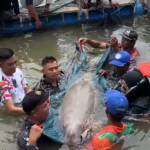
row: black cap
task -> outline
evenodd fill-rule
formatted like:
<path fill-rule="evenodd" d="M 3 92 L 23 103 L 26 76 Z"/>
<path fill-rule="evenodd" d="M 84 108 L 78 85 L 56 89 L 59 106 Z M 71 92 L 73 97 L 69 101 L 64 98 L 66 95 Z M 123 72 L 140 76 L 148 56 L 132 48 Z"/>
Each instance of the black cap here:
<path fill-rule="evenodd" d="M 137 99 L 138 97 L 145 96 L 150 96 L 150 84 L 148 79 L 142 75 L 142 74 L 139 70 L 135 69 L 133 70 L 128 72 L 124 75 L 123 76 L 122 78 L 126 83 L 129 89 L 128 93 L 126 95 L 129 101 L 133 101 Z"/>
<path fill-rule="evenodd" d="M 135 69 L 129 71 L 121 77 L 123 78 L 121 79 L 125 80 L 126 84 L 127 84 L 128 88 L 130 88 L 136 85 L 138 85 L 136 84 L 142 80 L 140 79 L 143 79 L 144 78 L 142 74 L 139 70 Z"/>
<path fill-rule="evenodd" d="M 30 114 L 35 108 L 37 106 L 40 104 L 41 104 L 46 101 L 49 97 L 49 94 L 45 92 L 41 91 L 32 91 L 27 94 L 26 95 L 23 100 L 22 102 L 22 106 L 25 113 L 29 115 L 30 115 Z"/>
<path fill-rule="evenodd" d="M 136 41 L 138 37 L 138 35 L 136 31 L 134 30 L 125 30 L 122 35 L 124 38 L 132 41 Z"/>

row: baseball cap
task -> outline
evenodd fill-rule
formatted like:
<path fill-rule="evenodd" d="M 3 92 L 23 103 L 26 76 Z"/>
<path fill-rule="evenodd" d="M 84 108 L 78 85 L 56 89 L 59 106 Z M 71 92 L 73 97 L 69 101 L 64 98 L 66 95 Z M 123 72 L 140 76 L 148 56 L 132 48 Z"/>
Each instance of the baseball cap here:
<path fill-rule="evenodd" d="M 137 99 L 138 97 L 143 96 L 149 96 L 150 94 L 150 83 L 148 79 L 149 78 L 144 77 L 140 71 L 137 69 L 135 68 L 129 71 L 125 74 L 122 76 L 122 80 L 124 80 L 128 87 L 128 92 L 126 93 L 126 97 L 127 97 L 129 101 L 133 101 Z"/>
<path fill-rule="evenodd" d="M 140 71 L 134 68 L 135 69 L 133 69 L 129 71 L 125 74 L 122 76 L 122 78 L 126 83 L 129 89 L 130 88 L 134 86 L 138 84 L 136 83 L 139 83 L 144 77 Z"/>
<path fill-rule="evenodd" d="M 136 31 L 134 30 L 125 30 L 122 35 L 123 38 L 124 36 L 124 38 L 132 41 L 136 41 L 138 37 L 138 35 Z"/>
<path fill-rule="evenodd" d="M 22 106 L 25 113 L 29 115 L 30 115 L 30 114 L 36 107 L 37 106 L 41 104 L 46 101 L 49 97 L 49 96 L 48 92 L 38 91 L 32 91 L 28 93 L 27 93 L 22 102 Z"/>
<path fill-rule="evenodd" d="M 117 115 L 120 116 L 124 116 L 126 113 L 128 109 L 128 101 L 124 94 L 119 91 L 115 90 L 108 90 L 105 94 L 105 100 L 106 100 L 105 104 L 107 109 L 112 115 L 117 116 Z"/>
<path fill-rule="evenodd" d="M 121 50 L 121 51 L 116 53 L 114 57 L 109 63 L 109 64 L 120 67 L 124 67 L 126 65 L 130 63 L 131 57 L 129 53 L 127 51 Z"/>

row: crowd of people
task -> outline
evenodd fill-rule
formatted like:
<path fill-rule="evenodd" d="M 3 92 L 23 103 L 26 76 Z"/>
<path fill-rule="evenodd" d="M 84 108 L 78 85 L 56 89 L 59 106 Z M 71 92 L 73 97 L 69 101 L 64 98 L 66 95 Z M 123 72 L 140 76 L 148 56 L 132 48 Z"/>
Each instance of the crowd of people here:
<path fill-rule="evenodd" d="M 21 16 L 19 5 L 19 4 L 18 0 L 1 0 L 0 11 L 0 22 L 7 21 L 13 19 L 17 19 L 21 20 L 22 17 Z M 22 8 L 27 8 L 30 16 L 31 17 L 34 19 L 37 30 L 38 29 L 42 28 L 42 21 L 41 21 L 36 8 L 38 6 L 41 4 L 42 4 L 43 0 L 20 0 L 20 4 Z M 114 2 L 111 0 L 97 0 L 94 2 L 93 2 L 90 0 L 73 0 L 83 9 L 90 9 L 88 8 L 93 7 L 101 8 L 103 7 L 105 3 L 111 7 L 118 7 L 119 5 L 119 4 Z M 46 15 L 49 10 L 50 4 L 53 2 L 50 0 L 46 0 L 44 12 L 45 12 Z M 141 0 L 142 2 L 144 1 L 142 0 Z"/>
<path fill-rule="evenodd" d="M 134 47 L 138 38 L 138 34 L 133 30 L 125 30 L 122 35 L 121 43 L 119 43 L 117 38 L 113 37 L 109 42 L 103 42 L 85 38 L 81 39 L 82 43 L 87 44 L 95 48 L 99 48 L 101 51 L 110 48 L 110 53 L 104 65 L 103 69 L 98 70 L 97 74 L 99 78 L 103 77 L 109 82 L 109 86 L 105 94 L 105 101 L 106 113 L 110 124 L 108 124 L 92 137 L 90 142 L 84 147 L 88 147 L 91 150 L 107 150 L 120 149 L 124 142 L 124 138 L 127 134 L 131 134 L 135 131 L 132 126 L 123 122 L 123 119 L 127 113 L 134 114 L 142 114 L 148 112 L 150 108 L 150 83 L 147 77 L 143 75 L 139 68 L 135 68 L 135 63 L 138 56 L 140 56 L 139 51 Z M 0 48 L 0 106 L 5 108 L 10 115 L 27 115 L 17 140 L 18 150 L 38 150 L 38 141 L 43 133 L 43 124 L 48 117 L 49 111 L 51 108 L 51 95 L 58 93 L 62 90 L 61 87 L 62 81 L 65 77 L 64 72 L 60 70 L 56 57 L 51 56 L 47 56 L 41 61 L 43 75 L 40 81 L 31 89 L 28 84 L 21 69 L 17 68 L 17 59 L 13 50 L 9 48 Z M 0 7 L 0 21 L 8 20 L 13 18 L 20 19 L 20 13 L 18 0 L 2 0 Z M 21 6 L 27 8 L 31 17 L 35 20 L 36 28 L 38 29 L 42 27 L 42 23 L 34 6 L 41 4 L 43 0 L 21 0 Z M 95 5 L 90 0 L 80 0 L 81 8 L 87 9 Z M 45 11 L 49 10 L 50 2 L 48 0 L 45 6 Z M 113 8 L 118 6 L 110 0 L 108 1 Z M 96 5 L 101 6 L 103 1 L 97 0 Z"/>
<path fill-rule="evenodd" d="M 0 21 L 7 21 L 13 19 L 21 19 L 20 8 L 19 9 L 19 4 L 18 0 L 3 0 L 1 1 L 0 10 Z M 36 6 L 40 5 L 43 1 L 44 0 L 21 0 L 20 3 L 21 3 L 21 7 L 23 8 L 27 8 L 29 13 L 31 17 L 35 20 L 36 28 L 39 29 L 42 27 L 42 23 L 39 17 L 38 13 L 36 9 Z M 50 3 L 52 1 L 48 0 L 47 0 L 45 6 L 45 11 L 46 13 L 49 9 Z"/>
<path fill-rule="evenodd" d="M 1 1 L 0 10 L 0 21 L 7 20 L 8 20 L 13 17 L 13 13 L 19 20 L 20 14 L 19 5 L 18 0 L 3 0 Z"/>
<path fill-rule="evenodd" d="M 120 124 L 122 120 L 125 115 L 134 114 L 134 115 L 148 112 L 150 105 L 150 93 L 149 95 L 150 87 L 150 83 L 147 77 L 142 74 L 142 71 L 135 66 L 136 60 L 139 55 L 140 57 L 139 51 L 134 47 L 137 39 L 138 39 L 138 34 L 133 30 L 125 30 L 122 35 L 121 45 L 119 44 L 116 37 L 112 37 L 111 42 L 106 42 L 96 41 L 91 39 L 85 38 L 80 39 L 82 43 L 85 43 L 91 46 L 91 47 L 98 48 L 102 51 L 102 49 L 110 49 L 109 55 L 104 65 L 104 69 L 98 70 L 98 76 L 103 77 L 108 81 L 109 85 L 108 89 L 107 89 L 105 97 L 106 113 L 110 122 L 109 125 L 101 129 L 99 133 L 94 136 L 90 144 L 86 145 L 90 150 L 91 146 L 94 150 L 107 149 L 116 149 L 121 147 L 123 143 L 122 136 L 123 134 L 121 132 L 126 130 L 122 130 L 123 126 Z M 124 133 L 130 134 L 130 132 L 126 132 Z M 134 131 L 132 129 L 127 131 Z M 119 128 L 119 133 L 117 132 Z M 118 141 L 116 138 L 119 138 Z M 112 139 L 116 139 L 116 141 L 114 140 Z"/>
<path fill-rule="evenodd" d="M 102 42 L 93 40 L 83 37 L 82 42 L 88 44 L 93 47 L 103 49 L 110 48 L 111 51 L 103 69 L 98 71 L 98 76 L 106 78 L 110 84 L 105 95 L 105 104 L 107 117 L 110 122 L 109 124 L 103 128 L 92 138 L 91 143 L 87 145 L 94 150 L 107 149 L 119 149 L 123 145 L 124 139 L 123 137 L 127 134 L 131 134 L 133 131 L 131 127 L 122 122 L 123 118 L 128 111 L 132 114 L 138 114 L 147 112 L 150 107 L 150 84 L 148 78 L 143 75 L 141 71 L 133 66 L 133 62 L 136 62 L 136 59 L 139 55 L 139 51 L 135 48 L 135 44 L 138 37 L 136 31 L 132 30 L 126 30 L 122 35 L 121 43 L 119 43 L 116 37 L 113 37 L 110 42 Z M 65 75 L 64 72 L 59 69 L 57 60 L 52 56 L 47 56 L 41 61 L 43 75 L 41 80 L 30 90 L 22 71 L 17 66 L 17 60 L 13 50 L 9 48 L 0 48 L 0 105 L 4 107 L 11 115 L 28 115 L 18 137 L 18 150 L 38 150 L 38 140 L 42 134 L 43 129 L 42 124 L 47 119 L 50 107 L 50 96 L 60 91 L 61 82 Z M 2 0 L 0 7 L 0 21 L 8 20 L 15 16 L 16 20 L 20 18 L 20 14 L 18 0 Z M 43 25 L 34 6 L 41 4 L 42 0 L 37 1 L 33 0 L 24 0 L 22 6 L 26 6 L 31 16 L 35 21 L 36 27 L 38 30 Z M 80 0 L 83 9 L 88 9 L 93 5 L 90 0 Z M 46 5 L 46 9 L 49 9 L 50 2 L 48 1 Z M 101 1 L 97 0 L 97 5 L 101 5 Z M 114 6 L 111 0 L 109 0 L 110 5 Z"/>
<path fill-rule="evenodd" d="M 100 69 L 98 72 L 98 78 L 104 77 L 111 83 L 109 88 L 105 93 L 105 102 L 106 112 L 109 122 L 109 124 L 100 130 L 97 134 L 93 136 L 90 143 L 86 146 L 93 150 L 108 149 L 115 149 L 120 148 L 123 144 L 125 135 L 133 133 L 133 127 L 129 126 L 129 125 L 122 122 L 127 113 L 134 114 L 141 114 L 145 113 L 149 110 L 150 106 L 150 84 L 148 78 L 142 74 L 142 73 L 139 69 L 132 66 L 131 65 L 134 59 L 134 63 L 139 55 L 139 53 L 134 46 L 138 37 L 136 31 L 132 30 L 126 30 L 122 35 L 122 42 L 123 43 L 119 44 L 117 38 L 113 37 L 111 41 L 104 43 L 85 38 L 80 40 L 84 43 L 88 43 L 91 47 L 106 48 L 110 48 L 111 50 L 105 65 L 105 69 Z M 48 56 L 44 57 L 41 63 L 42 67 L 42 71 L 43 75 L 41 80 L 31 89 L 28 85 L 22 71 L 17 67 L 17 59 L 15 55 L 13 50 L 8 48 L 0 48 L 0 105 L 6 109 L 6 111 L 10 113 L 10 115 L 27 115 L 24 124 L 18 137 L 18 150 L 38 150 L 38 141 L 41 136 L 43 132 L 43 125 L 44 121 L 48 118 L 49 110 L 52 107 L 50 103 L 51 95 L 61 91 L 61 85 L 62 81 L 65 76 L 64 72 L 60 70 L 58 64 L 57 59 L 52 56 Z M 109 70 L 105 70 L 109 64 L 110 65 Z"/>

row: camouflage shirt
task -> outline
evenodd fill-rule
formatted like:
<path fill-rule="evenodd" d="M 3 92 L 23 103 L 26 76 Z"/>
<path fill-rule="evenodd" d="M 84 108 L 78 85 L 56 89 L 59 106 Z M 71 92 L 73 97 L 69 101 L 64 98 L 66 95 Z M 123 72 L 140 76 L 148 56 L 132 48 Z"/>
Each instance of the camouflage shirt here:
<path fill-rule="evenodd" d="M 61 72 L 58 82 L 57 80 L 57 85 L 55 86 L 52 85 L 52 83 L 48 82 L 45 77 L 44 75 L 43 78 L 37 83 L 33 89 L 36 90 L 41 90 L 45 92 L 49 92 L 49 95 L 53 95 L 56 94 L 56 93 L 61 91 L 64 87 L 65 78 L 65 74 L 61 71 Z"/>

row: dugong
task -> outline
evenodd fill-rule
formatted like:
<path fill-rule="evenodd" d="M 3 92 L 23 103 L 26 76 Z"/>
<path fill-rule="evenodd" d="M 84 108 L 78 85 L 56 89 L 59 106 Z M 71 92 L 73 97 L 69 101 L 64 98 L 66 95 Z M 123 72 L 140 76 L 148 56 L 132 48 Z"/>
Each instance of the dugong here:
<path fill-rule="evenodd" d="M 96 91 L 91 78 L 91 75 L 87 74 L 85 74 L 82 79 L 79 80 L 72 86 L 64 97 L 63 100 L 61 107 L 60 114 L 60 123 L 63 129 L 64 133 L 64 140 L 65 144 L 70 145 L 76 145 L 80 144 L 80 136 L 88 126 L 86 123 L 89 122 L 89 118 L 93 118 L 90 116 L 94 116 L 99 97 Z"/>

